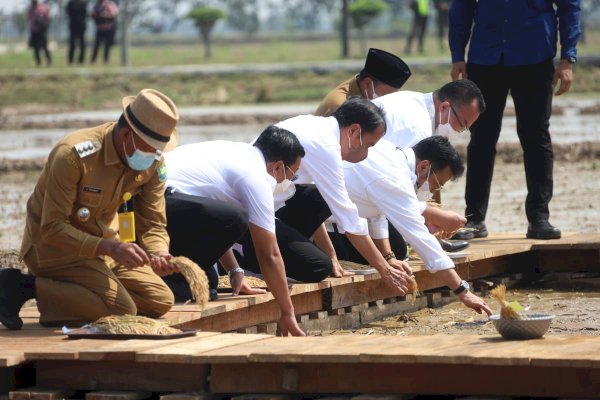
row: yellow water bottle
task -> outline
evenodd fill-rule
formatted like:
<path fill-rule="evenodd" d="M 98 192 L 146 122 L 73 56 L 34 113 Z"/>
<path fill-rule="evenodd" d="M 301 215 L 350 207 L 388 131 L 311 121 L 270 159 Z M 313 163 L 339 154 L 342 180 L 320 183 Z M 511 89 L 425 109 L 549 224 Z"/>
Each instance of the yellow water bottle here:
<path fill-rule="evenodd" d="M 118 213 L 119 227 L 119 240 L 122 242 L 136 242 L 135 225 L 135 219 L 133 211 L 128 211 L 127 202 L 132 198 L 131 193 L 127 192 L 123 195 L 124 204 L 123 204 L 123 211 Z"/>

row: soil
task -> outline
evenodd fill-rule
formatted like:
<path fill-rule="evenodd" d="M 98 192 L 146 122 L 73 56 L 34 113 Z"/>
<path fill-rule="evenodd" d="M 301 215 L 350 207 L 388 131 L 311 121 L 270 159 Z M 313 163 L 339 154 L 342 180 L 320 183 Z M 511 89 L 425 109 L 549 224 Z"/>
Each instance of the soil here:
<path fill-rule="evenodd" d="M 554 314 L 555 316 L 546 335 L 575 335 L 600 336 L 600 291 L 559 291 L 535 288 L 530 290 L 520 289 L 507 291 L 507 301 L 517 301 L 524 306 L 530 306 L 529 312 L 539 314 Z M 454 302 L 438 309 L 426 308 L 413 313 L 389 317 L 383 320 L 367 324 L 356 330 L 344 330 L 323 332 L 323 335 L 340 334 L 358 334 L 369 335 L 373 334 L 396 335 L 466 334 L 497 334 L 494 325 L 486 316 L 478 315 L 458 302 Z M 494 312 L 498 313 L 500 308 L 498 304 L 489 299 L 488 303 L 492 305 Z"/>

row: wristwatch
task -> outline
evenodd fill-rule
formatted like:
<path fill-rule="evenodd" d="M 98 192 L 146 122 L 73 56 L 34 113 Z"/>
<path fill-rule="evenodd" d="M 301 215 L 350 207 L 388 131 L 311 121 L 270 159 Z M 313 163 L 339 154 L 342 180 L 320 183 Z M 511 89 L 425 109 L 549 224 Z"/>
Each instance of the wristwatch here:
<path fill-rule="evenodd" d="M 454 294 L 458 295 L 463 292 L 466 291 L 470 290 L 470 286 L 469 284 L 466 280 L 462 280 L 457 288 L 453 290 Z"/>
<path fill-rule="evenodd" d="M 569 56 L 565 58 L 563 58 L 571 64 L 575 64 L 577 62 L 577 58 L 574 56 Z"/>
<path fill-rule="evenodd" d="M 244 271 L 244 269 L 240 267 L 236 267 L 228 271 L 228 275 L 230 278 L 233 274 L 240 273 L 245 274 Z"/>

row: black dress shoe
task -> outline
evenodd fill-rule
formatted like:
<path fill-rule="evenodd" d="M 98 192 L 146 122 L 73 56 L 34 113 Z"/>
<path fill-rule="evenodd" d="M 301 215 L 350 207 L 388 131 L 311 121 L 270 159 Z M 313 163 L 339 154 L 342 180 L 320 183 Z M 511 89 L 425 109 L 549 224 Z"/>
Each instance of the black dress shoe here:
<path fill-rule="evenodd" d="M 547 220 L 537 222 L 533 223 L 529 223 L 528 229 L 526 237 L 532 239 L 541 239 L 545 240 L 550 239 L 557 239 L 561 238 L 561 231 L 557 228 L 551 225 Z"/>
<path fill-rule="evenodd" d="M 470 243 L 467 241 L 463 241 L 453 240 L 455 241 L 447 240 L 440 240 L 440 243 L 444 251 L 449 252 L 456 252 L 464 249 L 468 247 L 469 247 Z"/>
<path fill-rule="evenodd" d="M 24 298 L 20 290 L 22 273 L 17 269 L 9 268 L 2 268 L 0 271 L 0 322 L 7 328 L 13 330 L 18 330 L 22 328 L 23 322 L 19 316 L 19 312 L 22 306 L 27 299 Z"/>
<path fill-rule="evenodd" d="M 218 299 L 218 291 L 215 289 L 210 289 L 209 292 L 209 301 L 214 301 Z"/>
<path fill-rule="evenodd" d="M 463 228 L 467 228 L 468 230 L 458 232 L 450 238 L 453 240 L 469 240 L 475 238 L 484 238 L 488 236 L 488 232 L 484 221 L 476 222 L 472 221 L 468 221 Z"/>

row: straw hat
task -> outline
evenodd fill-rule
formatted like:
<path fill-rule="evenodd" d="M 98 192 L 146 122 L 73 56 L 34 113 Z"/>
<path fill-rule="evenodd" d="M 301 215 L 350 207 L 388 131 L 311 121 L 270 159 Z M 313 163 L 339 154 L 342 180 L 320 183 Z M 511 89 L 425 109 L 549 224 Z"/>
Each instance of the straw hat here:
<path fill-rule="evenodd" d="M 172 100 L 162 93 L 153 89 L 143 89 L 135 96 L 127 96 L 122 99 L 123 110 L 124 116 L 130 126 L 134 131 L 144 142 L 158 150 L 167 152 L 176 147 L 178 140 L 176 129 L 176 125 L 179 119 L 179 114 L 175 105 Z"/>

